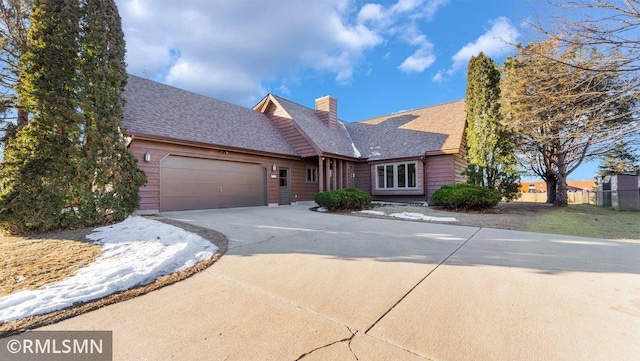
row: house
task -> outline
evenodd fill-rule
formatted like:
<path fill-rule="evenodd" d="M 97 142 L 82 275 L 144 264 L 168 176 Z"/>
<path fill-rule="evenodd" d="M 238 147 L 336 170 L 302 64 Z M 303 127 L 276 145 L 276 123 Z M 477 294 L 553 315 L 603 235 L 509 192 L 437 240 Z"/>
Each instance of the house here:
<path fill-rule="evenodd" d="M 314 110 L 272 94 L 266 95 L 252 110 L 131 75 L 124 94 L 126 100 L 124 125 L 130 138 L 129 148 L 138 160 L 138 166 L 147 173 L 148 184 L 140 189 L 141 202 L 140 213 L 154 213 L 159 211 L 254 206 L 275 206 L 310 200 L 320 191 L 356 187 L 371 193 L 375 199 L 425 201 L 441 186 L 464 180 L 460 174 L 466 168 L 464 137 L 465 121 L 464 100 L 403 112 L 355 123 L 346 123 L 338 119 L 337 99 L 327 96 L 316 100 Z"/>
<path fill-rule="evenodd" d="M 593 180 L 567 180 L 568 192 L 580 192 L 593 191 L 596 187 L 596 182 Z M 547 189 L 546 187 L 546 183 L 542 181 L 525 181 L 520 183 L 519 190 L 522 193 L 546 193 Z"/>

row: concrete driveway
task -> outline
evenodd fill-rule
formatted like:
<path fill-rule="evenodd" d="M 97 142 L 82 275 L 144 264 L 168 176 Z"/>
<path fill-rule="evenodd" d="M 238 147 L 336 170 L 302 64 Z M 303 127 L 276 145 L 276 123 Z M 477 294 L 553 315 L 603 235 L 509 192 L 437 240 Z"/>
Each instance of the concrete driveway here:
<path fill-rule="evenodd" d="M 114 330 L 114 360 L 463 360 L 637 360 L 640 354 L 640 244 L 594 239 L 317 213 L 308 211 L 311 204 L 287 207 L 168 212 L 164 216 L 220 231 L 229 237 L 229 250 L 215 265 L 191 278 L 149 294 L 61 322 L 46 329 L 85 330 Z"/>

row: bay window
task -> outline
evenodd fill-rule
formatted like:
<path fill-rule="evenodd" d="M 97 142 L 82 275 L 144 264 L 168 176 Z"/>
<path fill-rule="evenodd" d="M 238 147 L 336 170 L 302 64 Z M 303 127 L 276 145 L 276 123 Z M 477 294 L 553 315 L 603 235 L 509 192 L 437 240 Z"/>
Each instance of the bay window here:
<path fill-rule="evenodd" d="M 417 188 L 417 162 L 410 162 L 376 165 L 376 189 L 398 189 Z"/>

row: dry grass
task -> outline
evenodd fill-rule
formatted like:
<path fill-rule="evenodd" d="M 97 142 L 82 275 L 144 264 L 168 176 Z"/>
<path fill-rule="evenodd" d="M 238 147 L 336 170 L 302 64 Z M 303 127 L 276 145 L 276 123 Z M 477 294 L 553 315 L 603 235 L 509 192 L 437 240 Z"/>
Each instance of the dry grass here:
<path fill-rule="evenodd" d="M 215 244 L 220 250 L 209 260 L 202 261 L 187 269 L 159 278 L 150 284 L 144 285 L 110 295 L 103 298 L 76 305 L 72 307 L 42 315 L 38 315 L 7 323 L 0 322 L 0 338 L 20 333 L 24 331 L 54 323 L 112 304 L 136 297 L 185 279 L 207 268 L 217 261 L 227 250 L 228 240 L 225 236 L 215 231 L 198 227 L 193 225 L 160 217 L 147 217 L 152 219 L 176 226 L 199 235 Z M 58 232 L 54 234 L 44 235 L 37 239 L 54 240 L 57 247 L 69 246 L 82 248 L 86 245 L 94 246 L 84 240 L 84 236 L 92 231 L 89 229 L 83 230 Z M 49 270 L 42 270 L 39 283 L 45 284 L 58 281 L 72 275 L 78 268 L 72 268 L 71 272 L 59 267 Z M 23 264 L 21 271 L 36 273 L 36 266 L 30 267 L 28 263 L 18 261 L 21 255 L 16 255 L 15 262 Z M 36 248 L 34 250 L 45 253 L 49 252 L 49 248 Z M 15 279 L 16 275 L 5 272 L 2 280 L 7 275 Z M 45 243 L 34 242 L 40 247 Z M 101 247 L 97 246 L 99 255 Z M 89 258 L 83 257 L 86 262 Z"/>
<path fill-rule="evenodd" d="M 0 253 L 2 257 L 0 261 L 0 297 L 23 290 L 34 290 L 46 284 L 59 281 L 71 276 L 79 269 L 93 262 L 102 253 L 102 248 L 86 240 L 85 236 L 90 233 L 91 229 L 76 230 L 52 233 L 35 236 L 0 236 Z"/>
<path fill-rule="evenodd" d="M 631 241 L 640 241 L 640 212 L 619 212 L 591 205 L 571 205 L 565 208 L 559 208 L 545 203 L 511 202 L 509 203 L 500 203 L 496 208 L 482 212 L 460 212 L 443 210 L 430 207 L 403 205 L 388 205 L 374 206 L 374 210 L 384 211 L 387 216 L 375 216 L 364 214 L 356 214 L 361 216 L 390 218 L 388 214 L 401 212 L 420 213 L 435 217 L 454 217 L 459 221 L 448 223 L 457 225 L 559 234 L 612 239 Z"/>

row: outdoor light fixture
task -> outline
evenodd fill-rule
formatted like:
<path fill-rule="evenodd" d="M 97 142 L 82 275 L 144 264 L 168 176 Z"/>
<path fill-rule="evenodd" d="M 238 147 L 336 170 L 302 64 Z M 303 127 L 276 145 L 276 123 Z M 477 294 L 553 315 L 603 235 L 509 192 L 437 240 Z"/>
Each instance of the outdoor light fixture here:
<path fill-rule="evenodd" d="M 274 163 L 272 166 L 272 171 L 274 171 L 275 172 L 277 168 L 277 167 Z"/>
<path fill-rule="evenodd" d="M 151 153 L 147 151 L 144 155 L 144 160 L 145 162 L 149 162 L 151 159 Z"/>

